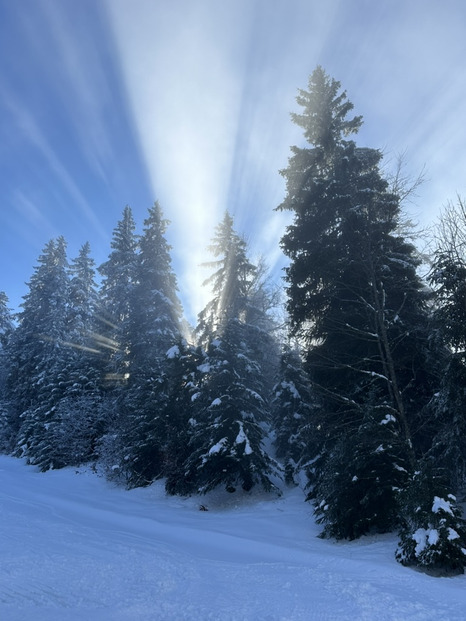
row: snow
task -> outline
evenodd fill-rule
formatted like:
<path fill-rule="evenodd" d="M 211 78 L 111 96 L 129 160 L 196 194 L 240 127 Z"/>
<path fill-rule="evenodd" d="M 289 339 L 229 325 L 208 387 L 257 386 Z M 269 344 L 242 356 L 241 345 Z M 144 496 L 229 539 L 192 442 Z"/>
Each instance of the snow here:
<path fill-rule="evenodd" d="M 432 511 L 433 513 L 437 513 L 441 510 L 452 515 L 453 515 L 453 513 L 450 502 L 442 498 L 435 496 L 434 497 L 433 505 L 432 507 Z"/>
<path fill-rule="evenodd" d="M 357 621 L 450 621 L 466 618 L 466 577 L 435 578 L 402 566 L 395 561 L 396 535 L 373 535 L 350 543 L 318 539 L 319 527 L 315 526 L 310 505 L 304 502 L 302 489 L 285 489 L 283 496 L 215 491 L 204 496 L 184 499 L 164 496 L 163 481 L 144 489 L 128 491 L 114 487 L 87 469 L 68 469 L 42 474 L 18 459 L 0 456 L 0 525 L 2 556 L 0 567 L 0 619 L 7 621 L 172 621 Z M 209 511 L 199 511 L 201 502 Z"/>
<path fill-rule="evenodd" d="M 253 453 L 253 452 L 250 445 L 249 440 L 244 430 L 242 423 L 239 423 L 239 432 L 236 438 L 235 443 L 235 444 L 239 445 L 241 444 L 245 444 L 244 453 L 245 455 L 249 455 Z"/>
<path fill-rule="evenodd" d="M 208 455 L 213 455 L 218 453 L 222 451 L 228 443 L 228 439 L 226 438 L 222 438 L 222 439 L 213 446 L 212 446 L 208 452 Z"/>
<path fill-rule="evenodd" d="M 295 382 L 282 381 L 280 386 L 284 389 L 288 389 L 288 390 L 293 396 L 296 400 L 300 400 L 300 395 L 294 383 Z"/>
<path fill-rule="evenodd" d="M 437 544 L 439 540 L 439 534 L 437 530 L 435 529 L 430 529 L 428 535 L 428 542 L 430 546 L 433 546 Z"/>
<path fill-rule="evenodd" d="M 453 540 L 460 538 L 459 534 L 452 528 L 450 526 L 448 529 L 449 533 L 448 536 L 448 540 L 452 541 Z"/>
<path fill-rule="evenodd" d="M 393 422 L 395 423 L 396 421 L 395 417 L 393 415 L 389 414 L 387 414 L 384 419 L 380 422 L 381 425 L 385 425 L 390 423 Z"/>
<path fill-rule="evenodd" d="M 413 540 L 416 542 L 415 553 L 418 557 L 425 549 L 427 545 L 434 546 L 438 542 L 439 538 L 439 532 L 435 529 L 430 529 L 418 528 L 412 536 Z"/>
<path fill-rule="evenodd" d="M 169 359 L 173 359 L 179 356 L 180 355 L 180 351 L 178 346 L 177 345 L 173 345 L 166 353 L 166 357 Z"/>

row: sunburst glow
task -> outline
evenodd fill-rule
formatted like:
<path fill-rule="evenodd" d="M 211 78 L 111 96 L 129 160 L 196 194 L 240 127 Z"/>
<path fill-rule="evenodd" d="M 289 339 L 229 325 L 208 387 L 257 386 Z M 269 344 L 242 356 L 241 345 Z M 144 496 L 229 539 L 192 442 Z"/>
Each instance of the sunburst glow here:
<path fill-rule="evenodd" d="M 285 194 L 279 170 L 287 165 L 290 145 L 302 143 L 300 131 L 289 121 L 298 87 L 305 88 L 310 71 L 319 63 L 345 87 L 357 113 L 366 119 L 359 139 L 390 154 L 405 151 L 409 168 L 415 176 L 425 164 L 427 181 L 420 190 L 415 213 L 424 225 L 431 223 L 442 204 L 466 191 L 463 171 L 466 164 L 460 128 L 466 124 L 463 26 L 466 10 L 462 2 L 453 0 L 442 6 L 433 1 L 407 3 L 400 0 L 388 3 L 299 0 L 277 3 L 260 0 L 181 0 L 174 2 L 112 0 L 72 2 L 23 0 L 20 7 L 15 3 L 1 3 L 0 69 L 2 129 L 1 136 L 3 206 L 0 215 L 2 261 L 11 266 L 0 285 L 17 307 L 39 251 L 51 236 L 62 234 L 68 241 L 70 256 L 88 239 L 97 265 L 107 258 L 111 233 L 125 204 L 130 204 L 140 227 L 148 208 L 157 198 L 171 223 L 168 234 L 182 299 L 188 319 L 192 322 L 210 294 L 200 286 L 207 273 L 198 266 L 207 259 L 206 249 L 215 226 L 227 208 L 234 217 L 236 229 L 247 238 L 253 255 L 263 254 L 278 280 L 283 261 L 278 242 L 286 224 L 286 216 L 273 211 Z"/>

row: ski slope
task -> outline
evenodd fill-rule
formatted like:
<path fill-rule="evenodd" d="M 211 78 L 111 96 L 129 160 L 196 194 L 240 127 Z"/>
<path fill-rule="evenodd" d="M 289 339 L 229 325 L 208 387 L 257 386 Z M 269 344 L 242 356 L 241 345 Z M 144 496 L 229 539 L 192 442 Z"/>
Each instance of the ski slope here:
<path fill-rule="evenodd" d="M 319 530 L 300 489 L 286 490 L 282 497 L 214 492 L 203 498 L 165 497 L 162 482 L 145 489 L 127 491 L 116 488 L 90 471 L 70 469 L 40 473 L 20 460 L 0 455 L 0 620 L 5 621 L 150 621 L 207 620 L 230 621 L 304 621 L 321 620 L 355 621 L 466 620 L 466 577 L 434 578 L 398 565 L 394 558 L 396 535 L 370 536 L 355 542 L 337 543 L 317 538 Z M 199 511 L 200 503 L 206 504 L 208 511 Z"/>

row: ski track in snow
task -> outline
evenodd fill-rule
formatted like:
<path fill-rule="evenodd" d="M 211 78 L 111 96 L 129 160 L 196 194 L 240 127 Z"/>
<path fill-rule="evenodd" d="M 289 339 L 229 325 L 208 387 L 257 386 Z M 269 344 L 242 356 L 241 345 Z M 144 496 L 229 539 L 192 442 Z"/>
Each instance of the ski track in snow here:
<path fill-rule="evenodd" d="M 466 620 L 466 577 L 434 578 L 400 566 L 395 560 L 396 535 L 366 537 L 354 542 L 337 543 L 317 538 L 319 531 L 313 520 L 311 507 L 304 502 L 300 489 L 285 490 L 284 496 L 212 493 L 205 497 L 184 499 L 165 496 L 161 482 L 149 488 L 127 491 L 114 487 L 85 468 L 40 473 L 20 460 L 0 455 L 0 621 L 162 621 L 207 620 L 226 621 L 439 621 Z M 200 502 L 208 506 L 209 512 L 198 511 Z"/>

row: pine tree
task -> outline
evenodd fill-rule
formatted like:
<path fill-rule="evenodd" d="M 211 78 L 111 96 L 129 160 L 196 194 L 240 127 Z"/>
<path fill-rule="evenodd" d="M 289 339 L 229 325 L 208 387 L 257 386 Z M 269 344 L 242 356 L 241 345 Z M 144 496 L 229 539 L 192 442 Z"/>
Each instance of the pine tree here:
<path fill-rule="evenodd" d="M 437 464 L 442 466 L 453 490 L 457 490 L 465 485 L 466 481 L 466 304 L 466 204 L 459 198 L 457 204 L 447 207 L 440 218 L 438 243 L 429 279 L 435 290 L 435 301 L 434 322 L 436 338 L 445 346 L 445 364 L 440 389 L 431 403 L 434 432 L 434 437 L 430 454 Z"/>
<path fill-rule="evenodd" d="M 461 516 L 462 513 L 455 496 L 449 492 L 449 488 L 444 476 L 427 459 L 412 476 L 403 493 L 400 540 L 396 553 L 397 560 L 404 565 L 413 565 L 436 575 L 449 575 L 463 573 L 466 565 L 466 523 Z"/>
<path fill-rule="evenodd" d="M 129 327 L 131 312 L 131 302 L 137 278 L 137 257 L 138 239 L 135 233 L 135 225 L 131 208 L 126 205 L 121 219 L 114 230 L 111 245 L 112 249 L 106 262 L 99 267 L 98 271 L 102 275 L 101 298 L 101 305 L 99 311 L 99 330 L 97 334 L 98 346 L 107 353 L 107 378 L 110 384 L 115 385 L 124 384 L 127 378 L 128 372 Z"/>
<path fill-rule="evenodd" d="M 168 221 L 164 219 L 160 205 L 156 202 L 149 212 L 139 244 L 140 250 L 136 267 L 134 285 L 131 292 L 128 318 L 127 365 L 128 379 L 124 393 L 121 398 L 121 406 L 125 420 L 121 422 L 124 436 L 119 465 L 119 473 L 124 475 L 126 483 L 129 487 L 149 484 L 164 473 L 166 456 L 166 445 L 170 423 L 165 416 L 171 391 L 170 380 L 166 371 L 167 353 L 180 339 L 182 307 L 178 298 L 176 278 L 171 266 L 170 248 L 165 237 Z"/>
<path fill-rule="evenodd" d="M 233 492 L 239 484 L 246 492 L 259 483 L 266 491 L 275 488 L 271 476 L 277 472 L 278 468 L 265 449 L 264 444 L 270 415 L 267 395 L 263 383 L 264 370 L 257 355 L 260 348 L 258 337 L 260 329 L 257 319 L 252 320 L 250 292 L 255 281 L 256 269 L 247 258 L 245 242 L 235 233 L 231 216 L 227 213 L 218 227 L 210 251 L 219 259 L 209 264 L 215 271 L 206 282 L 212 285 L 213 297 L 199 317 L 198 333 L 202 343 L 207 344 L 206 351 L 207 357 L 201 369 L 203 373 L 200 395 L 195 401 L 195 412 L 191 444 L 192 453 L 187 464 L 187 478 L 198 492 L 206 492 L 219 485 L 224 485 L 227 490 Z"/>
<path fill-rule="evenodd" d="M 9 452 L 12 447 L 12 427 L 10 417 L 10 409 L 9 396 L 7 388 L 7 380 L 9 373 L 10 364 L 9 355 L 10 353 L 9 348 L 14 332 L 14 320 L 8 305 L 8 298 L 4 292 L 0 292 L 0 452 Z"/>
<path fill-rule="evenodd" d="M 265 434 L 264 423 L 268 422 L 269 414 L 267 404 L 261 394 L 262 389 L 259 365 L 250 355 L 245 339 L 244 324 L 238 319 L 230 319 L 218 337 L 211 340 L 203 368 L 202 394 L 196 399 L 196 419 L 192 431 L 191 449 L 192 453 L 188 461 L 188 480 L 194 483 L 196 491 L 205 493 L 220 485 L 230 492 L 234 492 L 238 486 L 248 492 L 258 483 L 267 491 L 277 489 L 271 478 L 279 472 L 278 466 L 268 454 L 264 446 Z"/>
<path fill-rule="evenodd" d="M 144 222 L 144 230 L 139 243 L 140 251 L 137 266 L 137 281 L 131 299 L 130 329 L 131 333 L 131 349 L 130 354 L 131 374 L 137 373 L 140 369 L 149 366 L 153 367 L 165 359 L 165 353 L 179 340 L 182 312 L 182 308 L 178 296 L 177 280 L 171 265 L 170 246 L 166 239 L 166 231 L 170 221 L 164 219 L 160 205 L 156 202 L 148 212 L 148 216 Z"/>
<path fill-rule="evenodd" d="M 69 284 L 67 271 L 66 244 L 64 239 L 61 237 L 48 243 L 38 261 L 39 263 L 29 283 L 29 291 L 24 298 L 12 349 L 13 360 L 8 381 L 12 398 L 12 405 L 16 414 L 16 424 L 19 428 L 16 441 L 16 454 L 27 457 L 30 463 L 37 465 L 43 470 L 64 465 L 54 460 L 52 441 L 50 431 L 56 421 L 57 407 L 67 384 L 70 365 L 70 349 L 68 345 L 68 332 Z"/>
<path fill-rule="evenodd" d="M 101 350 L 97 346 L 95 338 L 98 300 L 95 276 L 94 262 L 90 255 L 90 246 L 88 242 L 81 247 L 78 255 L 71 263 L 69 269 L 67 335 L 68 359 L 68 379 L 56 411 L 56 418 L 48 427 L 56 463 L 78 466 L 96 459 L 96 445 L 105 428 L 101 380 L 104 370 Z"/>
<path fill-rule="evenodd" d="M 191 454 L 190 440 L 197 410 L 196 403 L 201 395 L 201 373 L 200 369 L 205 362 L 205 355 L 201 348 L 190 345 L 182 339 L 168 351 L 165 371 L 168 379 L 169 391 L 163 414 L 165 419 L 166 435 L 164 474 L 166 478 L 165 486 L 167 493 L 184 495 L 189 493 L 193 488 L 187 469 L 187 464 Z"/>
<path fill-rule="evenodd" d="M 280 367 L 275 385 L 273 390 L 272 413 L 276 435 L 275 442 L 277 458 L 284 459 L 286 480 L 289 484 L 294 481 L 300 466 L 303 466 L 303 459 L 308 451 L 308 445 L 312 438 L 308 437 L 310 432 L 313 403 L 309 379 L 304 371 L 300 354 L 297 349 L 286 346 L 282 354 Z"/>
<path fill-rule="evenodd" d="M 414 247 L 397 232 L 400 216 L 399 198 L 391 192 L 379 169 L 381 154 L 377 150 L 359 147 L 347 137 L 357 132 L 362 122 L 361 117 L 347 118 L 353 107 L 345 92 L 340 93 L 340 83 L 330 78 L 319 66 L 310 77 L 308 91 L 301 90 L 297 99 L 304 113 L 293 115 L 293 120 L 303 128 L 310 148 L 293 147 L 288 168 L 282 171 L 287 183 L 286 198 L 279 208 L 293 211 L 294 219 L 282 239 L 282 248 L 291 261 L 286 273 L 288 307 L 293 333 L 305 343 L 307 369 L 320 404 L 315 427 L 320 442 L 316 444 L 312 483 L 317 506 L 328 506 L 325 490 L 332 475 L 332 497 L 336 503 L 346 494 L 339 482 L 338 473 L 348 466 L 342 444 L 353 442 L 366 445 L 361 435 L 371 419 L 370 431 L 381 433 L 385 428 L 379 424 L 388 415 L 395 418 L 395 430 L 412 469 L 415 463 L 415 450 L 425 450 L 430 440 L 421 429 L 423 407 L 428 403 L 436 387 L 433 360 L 429 360 L 427 292 L 416 272 L 419 262 Z M 371 454 L 367 476 L 373 479 L 372 493 L 365 502 L 373 505 L 368 527 L 386 529 L 390 520 L 375 509 L 378 501 L 377 480 L 398 481 L 397 461 L 376 461 L 385 472 L 374 470 Z M 357 516 L 357 505 L 354 512 L 337 509 L 325 513 L 330 532 L 353 532 L 356 527 L 352 522 Z M 375 442 L 374 452 L 382 442 L 383 433 Z M 327 463 L 332 463 L 334 474 L 328 472 Z"/>

